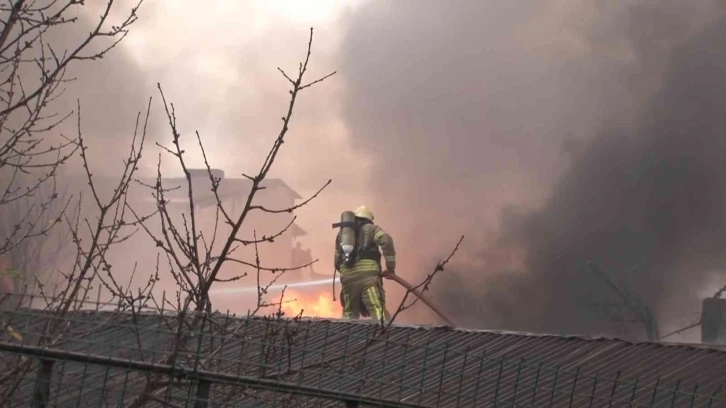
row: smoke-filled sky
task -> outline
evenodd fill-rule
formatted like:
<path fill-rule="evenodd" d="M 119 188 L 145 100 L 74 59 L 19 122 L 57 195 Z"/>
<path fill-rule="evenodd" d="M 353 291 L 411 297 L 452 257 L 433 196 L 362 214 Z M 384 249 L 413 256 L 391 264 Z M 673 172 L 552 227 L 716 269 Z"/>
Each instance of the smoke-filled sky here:
<path fill-rule="evenodd" d="M 332 188 L 300 213 L 302 226 L 310 232 L 306 244 L 328 267 L 334 234 L 330 227 L 341 211 L 364 203 L 371 206 L 380 224 L 394 236 L 401 261 L 399 273 L 412 280 L 433 267 L 463 233 L 467 236 L 456 265 L 433 284 L 437 300 L 462 326 L 574 333 L 611 333 L 612 326 L 575 303 L 584 299 L 614 301 L 601 282 L 583 267 L 591 259 L 617 279 L 634 266 L 625 281 L 658 312 L 663 333 L 689 321 L 679 318 L 699 311 L 699 298 L 716 290 L 724 266 L 723 189 L 725 185 L 723 100 L 726 95 L 726 58 L 720 41 L 726 33 L 725 9 L 718 1 L 504 1 L 290 2 L 217 1 L 206 7 L 187 0 L 156 0 L 142 6 L 139 21 L 123 45 L 100 64 L 80 67 L 78 85 L 96 143 L 123 140 L 119 127 L 129 126 L 149 96 L 155 97 L 154 139 L 168 140 L 154 83 L 160 82 L 176 106 L 184 135 L 200 130 L 214 165 L 232 175 L 255 170 L 273 139 L 287 104 L 286 84 L 275 67 L 294 70 L 304 54 L 309 26 L 316 27 L 310 79 L 336 69 L 339 74 L 303 94 L 275 173 L 304 196 L 332 177 Z"/>
<path fill-rule="evenodd" d="M 579 302 L 614 302 L 602 282 L 584 267 L 587 259 L 597 263 L 615 278 L 639 263 L 639 268 L 629 273 L 626 283 L 660 313 L 662 332 L 686 321 L 673 319 L 699 310 L 698 295 L 711 281 L 710 272 L 721 267 L 722 218 L 722 124 L 724 55 L 718 40 L 721 6 L 701 1 L 698 7 L 687 7 L 681 2 L 509 2 L 409 2 L 363 7 L 347 21 L 348 34 L 342 48 L 345 78 L 352 88 L 344 100 L 346 122 L 363 148 L 376 158 L 370 179 L 379 215 L 394 218 L 410 264 L 422 265 L 408 256 L 431 262 L 456 240 L 456 231 L 466 232 L 470 240 L 455 275 L 442 276 L 435 286 L 438 300 L 464 326 L 557 332 L 611 332 L 611 323 L 598 321 Z"/>
<path fill-rule="evenodd" d="M 355 9 L 358 2 L 317 1 L 313 2 L 281 1 L 274 4 L 264 1 L 215 1 L 201 8 L 198 2 L 154 0 L 144 2 L 138 13 L 139 18 L 124 41 L 101 61 L 75 65 L 72 74 L 78 78 L 68 93 L 68 100 L 81 99 L 84 132 L 91 147 L 104 153 L 96 155 L 96 172 L 119 168 L 138 111 L 144 111 L 149 97 L 153 97 L 147 157 L 141 167 L 155 176 L 158 150 L 152 144 L 157 141 L 169 145 L 171 138 L 156 84 L 161 83 L 168 101 L 174 103 L 190 166 L 203 167 L 194 132 L 199 130 L 212 166 L 223 169 L 229 178 L 257 172 L 280 129 L 280 117 L 286 113 L 289 99 L 287 82 L 277 70 L 278 66 L 293 74 L 305 55 L 310 27 L 314 27 L 315 35 L 308 79 L 312 80 L 339 69 L 337 53 L 345 34 L 344 27 L 337 23 L 340 16 Z M 335 179 L 321 199 L 299 213 L 301 226 L 311 233 L 304 243 L 313 249 L 313 255 L 326 259 L 325 269 L 331 264 L 330 224 L 336 220 L 341 209 L 360 205 L 359 188 L 366 189 L 364 168 L 369 159 L 354 148 L 343 120 L 340 103 L 344 83 L 341 74 L 303 92 L 299 98 L 287 141 L 270 176 L 282 178 L 303 196 L 309 196 L 330 179 Z M 116 1 L 114 17 L 117 22 L 136 1 Z M 165 175 L 178 175 L 181 169 L 165 155 Z M 66 42 L 77 40 L 86 31 L 85 27 L 66 31 Z M 112 162 L 110 152 L 119 152 L 117 163 Z M 101 10 L 93 8 L 88 16 L 95 18 Z"/>

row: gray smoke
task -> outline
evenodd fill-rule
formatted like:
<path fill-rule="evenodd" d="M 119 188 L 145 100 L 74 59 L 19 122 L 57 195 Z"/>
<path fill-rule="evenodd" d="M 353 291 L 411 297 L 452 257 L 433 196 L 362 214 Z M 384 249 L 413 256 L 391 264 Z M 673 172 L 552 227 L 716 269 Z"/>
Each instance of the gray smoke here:
<path fill-rule="evenodd" d="M 200 132 L 211 167 L 224 169 L 226 177 L 235 178 L 258 171 L 277 135 L 289 100 L 289 85 L 275 67 L 294 73 L 308 43 L 309 23 L 291 21 L 282 14 L 265 11 L 261 3 L 245 2 L 222 3 L 200 8 L 197 1 L 145 1 L 139 12 L 139 19 L 132 27 L 129 36 L 101 60 L 80 62 L 71 68 L 68 76 L 77 78 L 53 107 L 64 112 L 75 110 L 77 97 L 82 105 L 82 126 L 94 175 L 117 178 L 130 143 L 137 112 L 145 112 L 149 96 L 154 98 L 145 154 L 137 176 L 156 176 L 157 154 L 161 152 L 155 142 L 171 147 L 171 135 L 155 83 L 161 82 L 168 102 L 174 105 L 188 167 L 204 167 L 194 132 Z M 283 179 L 302 196 L 308 197 L 333 176 L 344 178 L 354 171 L 330 169 L 345 163 L 350 154 L 347 144 L 338 134 L 337 107 L 334 96 L 336 84 L 332 78 L 300 95 L 288 136 L 270 177 Z M 327 236 L 315 233 L 316 228 L 330 234 L 331 213 L 321 211 L 317 200 L 299 213 L 298 223 L 310 233 L 303 243 L 314 250 L 315 258 L 325 256 L 324 251 L 314 248 L 320 240 L 329 248 Z M 124 247 L 115 247 L 120 260 L 113 268 L 120 274 L 132 269 L 134 260 L 145 267 L 148 276 L 155 263 L 142 260 L 142 254 L 157 252 L 148 248 L 146 235 L 139 234 Z M 84 39 L 104 4 L 86 3 L 92 9 L 74 26 L 59 30 L 54 38 L 56 49 L 64 49 Z M 329 61 L 331 36 L 317 29 L 307 81 L 331 72 Z M 165 177 L 179 175 L 182 171 L 171 155 L 163 153 L 162 171 Z M 135 4 L 138 0 L 116 0 L 115 22 Z M 263 224 L 257 232 L 269 235 L 279 232 L 278 226 Z M 63 125 L 62 132 L 75 134 L 76 121 L 72 118 Z M 77 160 L 68 166 L 69 172 L 84 174 Z M 332 188 L 326 191 L 325 199 L 333 201 L 340 192 Z M 148 190 L 135 184 L 132 191 L 148 196 Z M 250 273 L 249 281 L 234 282 L 227 285 L 250 285 L 255 283 Z M 271 257 L 262 262 L 273 265 L 279 261 Z M 169 288 L 171 279 L 165 278 L 164 283 Z M 135 278 L 144 282 L 140 271 Z"/>
<path fill-rule="evenodd" d="M 75 60 L 69 64 L 52 100 L 44 109 L 42 116 L 46 118 L 43 122 L 46 126 L 65 118 L 60 124 L 41 134 L 46 141 L 58 143 L 60 135 L 73 138 L 78 134 L 78 127 L 76 114 L 79 101 L 82 115 L 81 128 L 86 143 L 89 147 L 89 158 L 95 174 L 111 175 L 122 166 L 121 160 L 126 157 L 138 112 L 146 109 L 148 99 L 154 90 L 150 77 L 134 60 L 122 42 L 98 60 Z M 28 62 L 21 63 L 19 69 L 20 80 L 29 91 L 39 85 L 40 69 L 30 58 L 39 57 L 42 47 L 48 55 L 51 49 L 60 57 L 70 55 L 85 41 L 98 24 L 104 2 L 89 4 L 77 4 L 67 8 L 63 15 L 65 19 L 74 21 L 53 26 L 45 33 L 41 43 L 31 35 L 24 40 L 36 40 L 35 46 L 23 56 Z M 102 32 L 119 23 L 119 18 L 125 18 L 138 1 L 117 0 L 112 8 L 112 15 L 105 23 Z M 117 38 L 97 36 L 78 55 L 82 57 L 89 57 L 113 44 Z M 53 15 L 66 5 L 47 0 L 32 4 L 34 9 L 46 8 L 46 14 Z M 62 170 L 66 173 L 81 173 L 82 169 L 79 160 L 74 160 Z M 162 125 L 161 121 L 152 122 L 149 134 L 153 136 Z M 23 117 L 24 113 L 21 109 L 10 116 L 16 120 Z M 55 64 L 50 59 L 44 69 L 55 69 Z M 46 158 L 41 162 L 48 162 L 52 158 Z"/>
<path fill-rule="evenodd" d="M 639 294 L 665 321 L 699 309 L 699 294 L 709 282 L 711 271 L 725 268 L 724 190 L 726 186 L 724 101 L 726 97 L 726 58 L 721 39 L 726 38 L 725 7 L 704 1 L 691 10 L 675 2 L 633 2 L 616 6 L 608 2 L 558 2 L 560 10 L 537 2 L 459 2 L 455 5 L 403 2 L 368 6 L 352 19 L 344 50 L 351 89 L 346 99 L 347 119 L 362 147 L 381 159 L 373 174 L 379 218 L 393 219 L 404 251 L 443 251 L 462 231 L 474 236 L 475 244 L 453 274 L 441 277 L 434 287 L 438 299 L 462 325 L 533 331 L 577 333 L 613 333 L 613 326 L 582 305 L 618 300 L 584 264 L 589 260 Z M 407 261 L 419 268 L 444 254 L 425 252 Z M 497 225 L 486 224 L 492 214 L 499 214 Z"/>

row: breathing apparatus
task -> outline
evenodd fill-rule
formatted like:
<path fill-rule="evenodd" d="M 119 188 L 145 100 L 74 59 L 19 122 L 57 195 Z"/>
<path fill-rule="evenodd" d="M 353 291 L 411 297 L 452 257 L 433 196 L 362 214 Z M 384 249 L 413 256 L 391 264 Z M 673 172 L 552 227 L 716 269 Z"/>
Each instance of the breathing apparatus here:
<path fill-rule="evenodd" d="M 333 224 L 333 228 L 340 228 L 341 231 L 340 236 L 340 243 L 339 243 L 341 254 L 341 258 L 340 262 L 348 266 L 352 266 L 355 260 L 356 238 L 356 215 L 351 211 L 345 211 L 341 213 L 341 222 Z"/>

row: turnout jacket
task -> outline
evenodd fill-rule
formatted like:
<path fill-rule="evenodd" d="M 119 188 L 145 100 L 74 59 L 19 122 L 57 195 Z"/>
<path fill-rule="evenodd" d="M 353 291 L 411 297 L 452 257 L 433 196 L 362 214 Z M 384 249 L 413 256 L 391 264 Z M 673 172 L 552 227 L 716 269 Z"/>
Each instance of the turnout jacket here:
<path fill-rule="evenodd" d="M 379 226 L 374 224 L 370 221 L 366 221 L 358 226 L 356 239 L 357 245 L 355 260 L 352 266 L 347 266 L 341 263 L 342 254 L 340 248 L 341 231 L 339 231 L 336 237 L 334 264 L 341 274 L 341 282 L 350 278 L 355 278 L 362 277 L 366 275 L 373 275 L 377 276 L 381 270 L 381 254 L 387 270 L 391 271 L 395 271 L 396 263 L 396 256 L 395 249 L 392 237 Z"/>

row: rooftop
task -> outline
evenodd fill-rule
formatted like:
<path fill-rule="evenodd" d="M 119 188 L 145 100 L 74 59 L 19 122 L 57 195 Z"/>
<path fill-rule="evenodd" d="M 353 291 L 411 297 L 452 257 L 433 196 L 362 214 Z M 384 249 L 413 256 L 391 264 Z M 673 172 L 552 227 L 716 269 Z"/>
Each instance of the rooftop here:
<path fill-rule="evenodd" d="M 251 181 L 246 178 L 235 178 L 223 177 L 220 182 L 220 185 L 218 193 L 222 202 L 235 197 L 246 197 L 249 192 Z M 188 199 L 186 188 L 187 182 L 185 177 L 168 177 L 162 179 L 165 188 L 173 190 L 166 193 L 167 197 L 173 201 L 180 198 L 184 200 Z M 202 174 L 196 169 L 191 169 L 195 171 L 193 180 L 198 178 L 204 184 L 204 188 L 200 189 L 195 189 L 195 195 L 197 200 L 201 206 L 205 206 L 214 205 L 216 201 L 212 195 L 209 188 L 209 180 L 207 170 Z M 266 178 L 260 185 L 269 191 L 278 191 L 283 192 L 295 200 L 299 200 L 303 197 L 296 191 L 281 179 L 273 178 Z M 139 179 L 147 186 L 153 186 L 156 182 L 156 178 L 142 177 Z M 114 179 L 101 184 L 115 187 L 117 180 Z M 82 174 L 68 176 L 72 179 L 85 179 L 86 176 Z M 147 191 L 145 187 L 139 191 Z M 147 199 L 152 199 L 149 194 Z M 99 176 L 103 180 L 104 176 Z M 174 189 L 178 185 L 179 189 Z"/>
<path fill-rule="evenodd" d="M 173 377 L 172 386 L 152 392 L 148 406 L 165 406 L 161 400 L 184 407 L 206 383 L 210 385 L 211 406 L 284 406 L 294 400 L 301 406 L 340 406 L 340 400 L 349 399 L 384 406 L 494 406 L 539 407 L 543 406 L 602 407 L 613 401 L 613 406 L 694 407 L 726 407 L 726 390 L 721 391 L 726 379 L 726 352 L 717 348 L 697 345 L 632 342 L 608 338 L 589 338 L 401 325 L 393 325 L 387 330 L 370 323 L 327 319 L 239 318 L 218 314 L 201 318 L 193 332 L 190 328 L 192 317 L 181 320 L 176 313 L 128 313 L 89 311 L 72 313 L 65 322 L 65 334 L 53 346 L 40 348 L 34 346 L 49 318 L 36 310 L 16 311 L 12 327 L 22 335 L 22 342 L 4 332 L 0 339 L 0 366 L 7 372 L 17 354 L 55 360 L 50 395 L 57 406 L 98 406 L 104 401 L 130 401 L 144 393 L 146 374 L 163 372 Z M 37 376 L 34 369 L 21 382 L 22 391 L 13 396 L 14 406 L 26 406 Z M 179 341 L 185 329 L 188 336 L 184 345 Z"/>
<path fill-rule="evenodd" d="M 220 181 L 218 193 L 219 197 L 222 202 L 235 198 L 243 197 L 246 198 L 249 193 L 251 185 L 251 181 L 245 178 L 225 178 Z M 168 198 L 173 200 L 175 199 L 188 200 L 187 186 L 187 182 L 185 178 L 166 178 L 162 180 L 165 189 L 173 189 L 164 195 Z M 216 204 L 216 199 L 211 192 L 208 177 L 198 176 L 204 184 L 204 188 L 200 189 L 195 187 L 195 203 L 200 207 L 204 207 L 211 206 Z M 267 191 L 279 191 L 283 192 L 295 200 L 303 198 L 299 194 L 282 180 L 273 178 L 265 179 L 260 185 Z M 150 185 L 154 185 L 155 180 L 149 180 Z M 174 189 L 178 185 L 179 189 Z"/>

